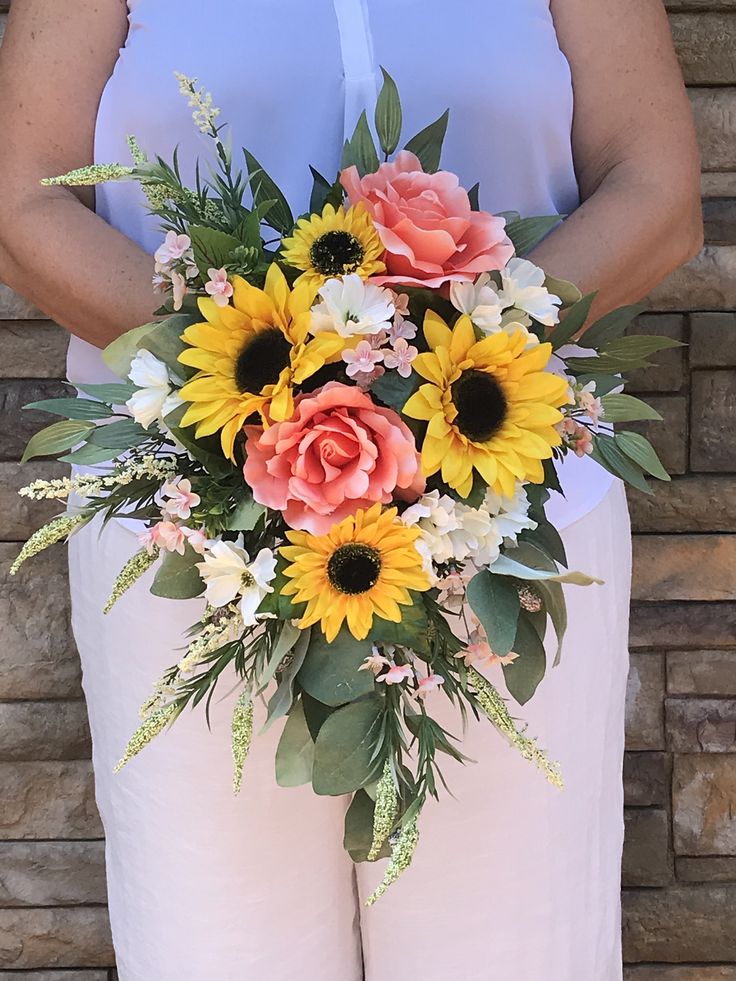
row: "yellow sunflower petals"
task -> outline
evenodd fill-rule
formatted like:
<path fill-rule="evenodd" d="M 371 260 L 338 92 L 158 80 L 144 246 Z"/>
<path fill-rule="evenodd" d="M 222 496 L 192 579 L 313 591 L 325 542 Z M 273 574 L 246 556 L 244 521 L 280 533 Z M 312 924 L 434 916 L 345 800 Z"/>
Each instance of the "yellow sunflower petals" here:
<path fill-rule="evenodd" d="M 411 418 L 419 420 L 430 420 L 436 414 L 442 411 L 441 395 L 438 389 L 433 385 L 425 384 L 405 403 L 402 413 Z"/>
<path fill-rule="evenodd" d="M 452 332 L 451 342 L 449 347 L 451 359 L 456 363 L 462 362 L 468 357 L 468 353 L 470 349 L 476 342 L 475 332 L 471 321 L 467 315 L 463 315 L 458 320 Z"/>
<path fill-rule="evenodd" d="M 423 329 L 424 335 L 431 350 L 434 351 L 439 347 L 445 347 L 449 348 L 452 340 L 452 331 L 442 317 L 432 310 L 428 310 L 425 315 Z"/>

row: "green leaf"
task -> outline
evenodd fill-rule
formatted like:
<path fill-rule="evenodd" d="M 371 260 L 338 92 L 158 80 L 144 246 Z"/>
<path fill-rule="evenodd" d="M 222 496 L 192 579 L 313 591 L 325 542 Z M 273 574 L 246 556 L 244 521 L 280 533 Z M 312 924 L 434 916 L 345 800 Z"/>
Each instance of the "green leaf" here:
<path fill-rule="evenodd" d="M 195 373 L 195 369 L 185 366 L 178 361 L 178 357 L 188 346 L 182 339 L 183 331 L 195 321 L 189 314 L 175 314 L 161 321 L 154 330 L 145 336 L 141 346 L 167 365 L 170 371 L 182 378 L 189 377 Z"/>
<path fill-rule="evenodd" d="M 581 385 L 585 385 L 592 381 L 595 385 L 595 394 L 601 396 L 606 395 L 622 387 L 622 379 L 620 375 L 614 375 L 596 374 L 581 374 L 577 375 L 577 380 Z"/>
<path fill-rule="evenodd" d="M 554 662 L 554 666 L 559 665 L 561 658 L 564 638 L 567 630 L 568 622 L 567 607 L 563 588 L 561 584 L 553 581 L 540 581 L 535 584 L 543 599 L 546 610 L 554 627 L 558 643 Z"/>
<path fill-rule="evenodd" d="M 249 497 L 243 499 L 231 513 L 228 519 L 227 526 L 228 530 L 235 531 L 252 531 L 266 511 L 266 508 Z"/>
<path fill-rule="evenodd" d="M 367 119 L 367 114 L 363 110 L 351 139 L 346 145 L 346 166 L 356 166 L 361 177 L 374 172 L 379 168 L 379 159 Z"/>
<path fill-rule="evenodd" d="M 524 580 L 536 581 L 547 580 L 572 584 L 582 586 L 586 586 L 594 584 L 602 584 L 600 580 L 577 571 L 559 572 L 555 573 L 541 569 L 536 569 L 518 562 L 506 555 L 501 555 L 491 567 L 491 573 L 495 575 L 510 576 Z"/>
<path fill-rule="evenodd" d="M 269 210 L 268 221 L 269 226 L 284 236 L 293 229 L 294 223 L 292 211 L 284 194 L 272 179 L 264 170 L 254 156 L 249 151 L 243 150 L 248 171 L 251 178 L 251 187 L 255 207 L 268 200 L 272 200 L 276 202 Z"/>
<path fill-rule="evenodd" d="M 558 531 L 550 522 L 545 519 L 538 520 L 537 529 L 525 531 L 523 541 L 531 543 L 541 550 L 554 561 L 566 566 L 567 560 L 564 544 Z"/>
<path fill-rule="evenodd" d="M 275 760 L 276 782 L 281 787 L 296 787 L 311 783 L 314 763 L 314 743 L 307 725 L 301 700 L 298 700 L 289 714 L 278 744 Z"/>
<path fill-rule="evenodd" d="M 607 347 L 609 343 L 623 336 L 626 330 L 636 317 L 647 308 L 642 304 L 623 306 L 607 314 L 590 327 L 581 338 L 581 345 L 598 350 L 603 347 Z"/>
<path fill-rule="evenodd" d="M 507 578 L 492 575 L 485 570 L 476 574 L 469 584 L 467 590 L 467 599 L 472 609 L 485 629 L 491 649 L 499 656 L 505 656 L 511 651 L 515 640 L 520 609 L 519 596 L 514 584 Z"/>
<path fill-rule="evenodd" d="M 411 592 L 414 601 L 411 606 L 401 606 L 401 623 L 394 623 L 375 616 L 369 637 L 371 641 L 404 646 L 419 652 L 428 650 L 428 621 L 426 611 L 420 593 Z"/>
<path fill-rule="evenodd" d="M 383 84 L 376 104 L 375 119 L 375 124 L 381 148 L 386 156 L 393 154 L 397 147 L 401 136 L 402 124 L 402 110 L 400 97 L 395 81 L 382 66 Z"/>
<path fill-rule="evenodd" d="M 569 343 L 572 339 L 583 327 L 588 317 L 593 302 L 597 293 L 589 293 L 570 308 L 563 319 L 546 338 L 556 350 Z"/>
<path fill-rule="evenodd" d="M 95 425 L 91 422 L 72 420 L 64 420 L 53 424 L 39 431 L 29 440 L 20 462 L 24 463 L 35 457 L 53 455 L 69 450 L 95 430 Z"/>
<path fill-rule="evenodd" d="M 313 698 L 307 693 L 302 691 L 301 698 L 307 725 L 313 740 L 316 740 L 319 732 L 327 719 L 332 714 L 334 710 Z"/>
<path fill-rule="evenodd" d="M 98 427 L 94 432 L 89 435 L 88 441 L 94 445 L 111 449 L 126 450 L 138 445 L 149 437 L 149 433 L 133 419 L 122 419 L 122 420 Z"/>
<path fill-rule="evenodd" d="M 642 469 L 654 477 L 668 482 L 671 478 L 661 463 L 656 452 L 651 444 L 645 437 L 638 433 L 624 431 L 616 434 L 614 438 L 616 446 L 629 458 L 639 465 Z"/>
<path fill-rule="evenodd" d="M 599 434 L 594 436 L 592 457 L 611 473 L 629 483 L 646 494 L 653 494 L 652 488 L 646 479 L 642 468 L 623 453 L 612 437 Z"/>
<path fill-rule="evenodd" d="M 544 677 L 546 670 L 546 655 L 543 643 L 536 629 L 528 617 L 522 615 L 519 619 L 518 628 L 513 649 L 519 656 L 513 663 L 503 666 L 504 679 L 509 692 L 516 701 L 523 705 L 531 699 Z"/>
<path fill-rule="evenodd" d="M 188 227 L 188 233 L 191 239 L 196 264 L 204 280 L 208 279 L 208 268 L 220 269 L 225 266 L 234 250 L 241 246 L 241 240 L 235 236 L 222 231 L 204 226 L 193 225 Z"/>
<path fill-rule="evenodd" d="M 147 347 L 144 342 L 150 333 L 159 327 L 161 322 L 157 321 L 137 327 L 121 335 L 108 345 L 102 352 L 102 358 L 107 367 L 121 378 L 128 378 L 131 364 L 139 349 Z"/>
<path fill-rule="evenodd" d="M 110 384 L 76 385 L 79 390 L 92 397 L 113 406 L 118 405 L 124 405 L 131 397 L 137 389 L 136 385 L 121 383 L 108 383 Z"/>
<path fill-rule="evenodd" d="M 300 629 L 292 624 L 291 620 L 283 620 L 280 633 L 272 649 L 269 660 L 262 673 L 257 679 L 258 687 L 258 694 L 262 693 L 268 686 L 275 676 L 283 660 L 294 648 L 302 633 Z M 261 610 L 265 609 L 262 604 Z"/>
<path fill-rule="evenodd" d="M 663 350 L 675 348 L 683 346 L 682 342 L 666 336 L 646 335 L 629 335 L 611 341 L 605 344 L 604 353 L 611 357 L 617 357 L 625 359 L 647 359 L 653 354 Z M 583 340 L 588 336 L 585 334 Z"/>
<path fill-rule="evenodd" d="M 189 405 L 184 404 L 179 406 L 166 416 L 164 421 L 174 437 L 190 452 L 193 457 L 205 467 L 210 476 L 217 478 L 231 476 L 236 467 L 223 456 L 218 437 L 194 438 L 194 427 L 181 428 L 181 421 Z"/>
<path fill-rule="evenodd" d="M 551 216 L 544 216 L 523 218 L 507 225 L 506 232 L 513 244 L 518 256 L 523 256 L 529 253 L 562 219 L 558 214 Z"/>
<path fill-rule="evenodd" d="M 365 658 L 371 655 L 372 645 L 370 641 L 356 641 L 347 629 L 343 627 L 333 642 L 329 644 L 321 632 L 313 632 L 306 658 L 298 676 L 299 685 L 313 697 L 323 704 L 334 707 L 346 704 L 371 693 L 374 689 L 374 674 L 370 671 L 360 670 Z"/>
<path fill-rule="evenodd" d="M 72 452 L 58 458 L 60 462 L 83 466 L 91 466 L 96 464 L 109 462 L 114 455 L 110 448 L 98 447 L 86 442 L 85 444 Z"/>
<path fill-rule="evenodd" d="M 201 557 L 186 543 L 184 554 L 180 556 L 179 552 L 166 552 L 154 578 L 150 591 L 155 596 L 172 599 L 190 599 L 201 595 L 205 589 L 205 585 L 195 564 L 201 561 Z"/>
<path fill-rule="evenodd" d="M 399 411 L 403 410 L 405 404 L 419 387 L 421 379 L 414 371 L 408 378 L 404 378 L 396 371 L 389 371 L 374 381 L 371 387 L 371 394 L 390 407 Z"/>
<path fill-rule="evenodd" d="M 545 278 L 545 288 L 551 293 L 559 297 L 563 302 L 563 309 L 571 308 L 582 300 L 583 296 L 579 288 L 574 283 L 547 275 Z"/>
<path fill-rule="evenodd" d="M 81 420 L 97 420 L 107 418 L 113 415 L 112 409 L 103 403 L 89 399 L 69 397 L 71 398 L 53 398 L 30 403 L 24 406 L 24 409 L 34 409 L 62 416 L 68 419 Z"/>
<path fill-rule="evenodd" d="M 313 177 L 313 186 L 310 198 L 310 203 L 309 208 L 310 214 L 321 214 L 326 204 L 331 203 L 337 208 L 342 200 L 344 192 L 341 185 L 338 181 L 332 184 L 319 172 L 314 167 L 310 166 L 310 170 Z"/>
<path fill-rule="evenodd" d="M 653 408 L 645 402 L 633 396 L 621 393 L 603 395 L 601 401 L 604 411 L 603 419 L 607 422 L 624 422 L 642 420 L 662 420 L 662 416 Z"/>
<path fill-rule="evenodd" d="M 356 792 L 345 816 L 344 847 L 354 863 L 367 862 L 372 845 L 375 804 L 366 791 L 362 789 Z M 390 844 L 385 842 L 377 858 L 381 859 L 390 857 L 391 851 Z"/>
<path fill-rule="evenodd" d="M 337 796 L 357 791 L 376 777 L 379 765 L 376 759 L 376 751 L 382 723 L 383 707 L 381 700 L 375 696 L 361 701 L 354 702 L 337 710 L 324 723 L 316 740 L 313 779 L 313 790 L 319 795 Z"/>
<path fill-rule="evenodd" d="M 439 118 L 424 129 L 409 141 L 405 148 L 416 155 L 419 159 L 425 172 L 434 173 L 439 170 L 443 145 L 449 122 L 449 108 Z"/>
<path fill-rule="evenodd" d="M 471 208 L 471 210 L 476 212 L 480 211 L 480 202 L 479 198 L 480 190 L 480 183 L 476 181 L 476 184 L 468 190 L 468 196 Z"/>
<path fill-rule="evenodd" d="M 307 629 L 300 632 L 293 650 L 291 658 L 283 668 L 280 674 L 279 681 L 276 691 L 269 701 L 267 709 L 267 718 L 261 732 L 265 733 L 275 721 L 287 715 L 291 709 L 294 699 L 294 686 L 296 677 L 303 663 L 309 644 L 311 631 Z"/>

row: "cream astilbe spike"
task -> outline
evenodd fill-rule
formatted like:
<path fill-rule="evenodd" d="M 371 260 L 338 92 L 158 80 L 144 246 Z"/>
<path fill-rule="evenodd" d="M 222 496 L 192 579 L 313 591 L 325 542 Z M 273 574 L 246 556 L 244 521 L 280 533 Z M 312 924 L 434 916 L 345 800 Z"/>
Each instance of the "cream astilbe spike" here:
<path fill-rule="evenodd" d="M 45 186 L 93 186 L 103 183 L 131 179 L 134 169 L 115 163 L 110 164 L 94 164 L 72 170 L 64 174 L 42 179 L 40 183 Z"/>
<path fill-rule="evenodd" d="M 148 159 L 147 154 L 143 151 L 134 135 L 130 134 L 126 136 L 126 141 L 133 159 L 137 166 L 142 166 L 148 163 Z"/>
<path fill-rule="evenodd" d="M 159 549 L 154 547 L 150 553 L 144 548 L 134 554 L 125 565 L 117 577 L 113 585 L 110 596 L 103 610 L 104 614 L 109 613 L 118 599 L 128 591 L 145 573 L 157 560 L 159 556 Z"/>
<path fill-rule="evenodd" d="M 371 847 L 367 857 L 369 861 L 375 861 L 379 856 L 383 846 L 390 836 L 399 813 L 399 803 L 396 785 L 390 760 L 386 760 L 381 778 L 377 786 L 375 804 L 373 824 L 373 835 Z"/>
<path fill-rule="evenodd" d="M 122 757 L 113 769 L 116 774 L 146 747 L 180 714 L 181 709 L 177 704 L 172 702 L 152 712 L 142 723 L 134 733 L 129 741 Z"/>
<path fill-rule="evenodd" d="M 64 540 L 76 529 L 90 520 L 92 516 L 83 512 L 78 512 L 74 514 L 65 514 L 58 516 L 35 532 L 23 546 L 19 554 L 10 568 L 10 574 L 15 575 L 24 562 L 40 553 L 52 545 Z"/>
<path fill-rule="evenodd" d="M 392 853 L 382 881 L 376 890 L 366 901 L 366 906 L 372 906 L 383 896 L 388 889 L 410 865 L 418 843 L 419 837 L 418 820 L 420 815 L 416 815 L 398 832 L 392 848 Z"/>
<path fill-rule="evenodd" d="M 540 748 L 535 740 L 528 737 L 520 730 L 509 713 L 506 703 L 496 688 L 492 685 L 474 668 L 470 668 L 469 674 L 479 706 L 492 724 L 525 759 L 535 764 L 545 775 L 549 782 L 560 789 L 565 787 L 559 764 L 550 760 L 545 752 Z"/>
<path fill-rule="evenodd" d="M 197 88 L 197 79 L 189 77 L 179 72 L 173 72 L 179 84 L 180 93 L 187 98 L 189 107 L 194 109 L 192 117 L 200 132 L 206 135 L 213 135 L 216 129 L 216 121 L 220 114 L 220 109 L 214 106 L 212 93 L 206 92 L 203 87 Z"/>
<path fill-rule="evenodd" d="M 239 697 L 233 713 L 231 728 L 232 735 L 233 777 L 233 790 L 236 795 L 241 791 L 244 765 L 248 755 L 252 741 L 254 709 L 250 691 L 246 689 Z"/>

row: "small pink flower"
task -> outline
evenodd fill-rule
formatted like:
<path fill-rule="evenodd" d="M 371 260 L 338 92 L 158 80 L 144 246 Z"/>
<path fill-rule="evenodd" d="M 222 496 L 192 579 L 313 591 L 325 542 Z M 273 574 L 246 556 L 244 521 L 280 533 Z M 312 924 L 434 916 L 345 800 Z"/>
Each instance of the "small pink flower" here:
<path fill-rule="evenodd" d="M 425 698 L 444 684 L 446 680 L 441 675 L 433 674 L 421 680 L 420 681 L 415 695 L 420 698 Z"/>
<path fill-rule="evenodd" d="M 157 532 L 156 530 L 157 526 L 153 526 L 138 535 L 138 541 L 141 546 L 145 548 L 148 554 L 151 555 L 158 549 Z"/>
<path fill-rule="evenodd" d="M 204 555 L 210 542 L 205 533 L 200 529 L 190 529 L 182 526 L 181 530 L 188 542 L 191 548 L 199 555 Z"/>
<path fill-rule="evenodd" d="M 411 375 L 412 369 L 412 363 L 419 353 L 417 348 L 408 344 L 407 340 L 403 338 L 399 338 L 393 345 L 393 350 L 387 351 L 384 355 L 384 363 L 388 369 L 396 369 L 401 377 L 407 378 Z"/>
<path fill-rule="evenodd" d="M 154 255 L 156 262 L 162 265 L 167 265 L 174 261 L 178 260 L 185 256 L 192 244 L 189 236 L 182 234 L 178 234 L 174 231 L 169 231 L 166 236 L 164 241 Z"/>
<path fill-rule="evenodd" d="M 348 365 L 346 372 L 349 377 L 354 378 L 361 374 L 370 374 L 383 361 L 384 356 L 382 351 L 374 349 L 369 341 L 364 340 L 359 342 L 354 350 L 348 349 L 344 350 L 342 356 L 344 362 Z"/>
<path fill-rule="evenodd" d="M 577 401 L 579 406 L 591 420 L 592 424 L 597 427 L 600 418 L 603 414 L 603 406 L 600 398 L 593 395 L 593 393 L 584 389 L 578 393 Z"/>
<path fill-rule="evenodd" d="M 187 294 L 189 290 L 185 277 L 178 272 L 172 270 L 171 275 L 171 281 L 173 292 L 173 307 L 175 311 L 179 311 L 182 307 L 184 298 Z"/>
<path fill-rule="evenodd" d="M 152 279 L 152 284 L 155 292 L 165 292 L 169 284 L 169 279 L 161 273 L 156 272 Z"/>
<path fill-rule="evenodd" d="M 400 339 L 413 340 L 417 334 L 417 326 L 408 320 L 398 312 L 393 324 L 389 333 L 389 337 L 392 344 L 394 344 Z"/>
<path fill-rule="evenodd" d="M 409 315 L 409 308 L 410 298 L 408 294 L 391 291 L 394 305 L 396 313 L 403 319 Z"/>
<path fill-rule="evenodd" d="M 378 677 L 376 681 L 385 683 L 389 685 L 401 684 L 413 677 L 413 670 L 411 666 L 407 665 L 400 666 L 396 665 L 392 665 L 385 675 Z"/>
<path fill-rule="evenodd" d="M 149 544 L 170 552 L 177 552 L 183 555 L 185 550 L 186 538 L 181 527 L 168 520 L 163 520 L 154 525 L 148 532 L 141 536 L 141 540 L 146 539 L 145 543 L 150 555 L 153 549 L 149 548 Z"/>
<path fill-rule="evenodd" d="M 173 481 L 165 483 L 162 489 L 163 494 L 170 499 L 164 503 L 164 510 L 167 515 L 185 520 L 190 517 L 192 508 L 196 508 L 201 502 L 201 497 L 192 491 L 190 479 L 178 478 Z"/>
<path fill-rule="evenodd" d="M 227 306 L 229 300 L 232 296 L 234 291 L 232 284 L 228 280 L 227 270 L 224 268 L 217 269 L 211 268 L 208 271 L 209 281 L 205 283 L 204 288 L 208 295 L 212 297 L 214 301 L 218 306 L 223 307 Z"/>
<path fill-rule="evenodd" d="M 357 385 L 362 391 L 367 392 L 375 381 L 384 375 L 386 370 L 382 365 L 378 365 L 369 373 L 363 373 L 357 376 L 355 380 Z"/>
<path fill-rule="evenodd" d="M 574 450 L 575 454 L 579 457 L 583 457 L 592 453 L 594 448 L 593 439 L 593 435 L 586 427 L 581 426 L 578 431 L 578 435 L 575 441 Z"/>
<path fill-rule="evenodd" d="M 371 670 L 376 676 L 385 668 L 391 666 L 391 662 L 385 657 L 379 654 L 375 648 L 373 654 L 366 658 L 358 670 L 363 671 Z"/>

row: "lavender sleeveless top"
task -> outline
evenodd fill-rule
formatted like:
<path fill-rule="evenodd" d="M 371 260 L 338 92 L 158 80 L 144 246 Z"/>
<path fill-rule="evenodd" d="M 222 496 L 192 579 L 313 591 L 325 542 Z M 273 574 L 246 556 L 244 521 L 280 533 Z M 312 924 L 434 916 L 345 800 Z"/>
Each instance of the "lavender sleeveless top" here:
<path fill-rule="evenodd" d="M 351 133 L 361 109 L 374 105 L 383 66 L 396 78 L 404 105 L 406 138 L 423 128 L 448 106 L 452 110 L 442 165 L 458 174 L 466 187 L 480 180 L 480 207 L 493 212 L 515 210 L 525 215 L 569 214 L 579 203 L 571 146 L 573 97 L 569 65 L 559 46 L 548 0 L 331 0 L 183 0 L 129 0 L 129 35 L 100 102 L 94 154 L 97 162 L 129 162 L 125 135 L 135 134 L 143 148 L 168 158 L 177 145 L 185 179 L 192 177 L 195 159 L 208 153 L 208 140 L 197 132 L 173 75 L 175 70 L 200 79 L 222 110 L 221 119 L 232 126 L 234 146 L 247 146 L 283 188 L 296 214 L 307 211 L 311 186 L 310 163 L 327 176 L 337 172 L 345 135 Z M 591 510 L 604 496 L 613 479 L 591 460 L 572 457 L 560 468 L 565 497 L 554 494 L 547 513 L 558 527 L 565 527 Z M 123 183 L 98 187 L 97 210 L 104 219 L 152 253 L 161 241 L 156 222 L 146 214 L 137 185 Z M 109 379 L 97 349 L 72 337 L 68 360 L 69 379 L 90 382 Z"/>

